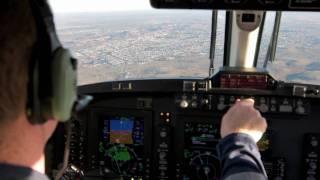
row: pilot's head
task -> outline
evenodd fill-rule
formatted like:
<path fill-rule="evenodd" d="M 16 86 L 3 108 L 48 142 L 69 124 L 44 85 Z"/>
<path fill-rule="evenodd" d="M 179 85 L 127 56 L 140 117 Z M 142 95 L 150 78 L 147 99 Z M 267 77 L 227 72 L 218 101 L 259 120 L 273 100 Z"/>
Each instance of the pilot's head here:
<path fill-rule="evenodd" d="M 16 119 L 23 114 L 26 108 L 27 94 L 28 72 L 29 70 L 28 65 L 32 56 L 32 52 L 36 37 L 36 31 L 34 21 L 31 14 L 28 2 L 27 0 L 2 0 L 0 7 L 0 64 L 1 62 L 0 71 L 0 123 L 2 124 L 9 123 Z"/>
<path fill-rule="evenodd" d="M 1 0 L 0 3 L 0 163 L 3 162 L 27 166 L 33 163 L 40 159 L 39 154 L 43 152 L 43 149 L 48 139 L 52 134 L 57 124 L 56 120 L 50 119 L 44 123 L 38 124 L 31 123 L 28 119 L 27 113 L 28 89 L 30 63 L 33 57 L 33 53 L 37 35 L 37 30 L 35 24 L 35 20 L 32 13 L 29 0 Z"/>

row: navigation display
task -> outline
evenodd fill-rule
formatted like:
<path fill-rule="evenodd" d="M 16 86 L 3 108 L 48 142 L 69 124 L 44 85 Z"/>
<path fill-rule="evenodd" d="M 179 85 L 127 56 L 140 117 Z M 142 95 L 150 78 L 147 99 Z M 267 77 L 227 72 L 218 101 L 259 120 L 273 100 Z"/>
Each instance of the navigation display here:
<path fill-rule="evenodd" d="M 184 180 L 201 179 L 205 179 L 218 180 L 220 175 L 219 162 L 216 156 L 216 152 L 215 148 L 220 138 L 219 131 L 219 125 L 208 123 L 196 123 L 186 122 L 184 126 L 184 171 L 183 169 L 184 175 Z"/>
<path fill-rule="evenodd" d="M 138 178 L 143 176 L 145 166 L 144 163 L 144 123 L 142 119 L 135 117 L 124 117 L 120 116 L 118 117 L 105 117 L 101 122 L 101 139 L 99 143 L 100 163 L 101 166 L 104 166 L 111 170 L 115 173 L 120 175 L 124 177 L 134 177 Z"/>

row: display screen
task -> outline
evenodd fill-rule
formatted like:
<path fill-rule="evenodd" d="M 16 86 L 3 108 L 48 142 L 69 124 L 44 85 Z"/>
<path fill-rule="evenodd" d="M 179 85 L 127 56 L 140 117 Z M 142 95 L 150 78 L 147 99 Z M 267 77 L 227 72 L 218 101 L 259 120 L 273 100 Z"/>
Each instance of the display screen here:
<path fill-rule="evenodd" d="M 290 6 L 293 8 L 298 8 L 305 9 L 303 8 L 307 9 L 309 8 L 316 9 L 320 9 L 320 1 L 318 0 L 290 0 Z"/>
<path fill-rule="evenodd" d="M 100 161 L 100 166 L 103 166 L 109 169 L 115 173 L 120 175 L 124 177 L 137 178 L 142 177 L 144 173 L 144 123 L 141 118 L 133 117 L 127 117 L 117 116 L 115 117 L 105 117 L 101 122 L 101 139 L 99 143 Z"/>
<path fill-rule="evenodd" d="M 189 123 L 185 123 L 184 131 L 185 139 L 185 147 L 194 148 L 206 148 L 215 149 L 215 147 L 220 138 L 219 133 L 219 126 L 211 124 L 201 123 L 195 123 L 187 122 Z"/>
<path fill-rule="evenodd" d="M 132 135 L 134 124 L 133 120 L 129 119 L 117 119 L 115 120 L 111 120 L 110 123 L 110 143 L 127 144 L 133 144 L 133 133 Z"/>
<path fill-rule="evenodd" d="M 209 179 L 216 180 L 219 178 L 220 170 L 219 166 L 219 162 L 216 156 L 216 146 L 219 141 L 220 137 L 219 132 L 219 125 L 212 124 L 208 123 L 200 123 L 186 122 L 184 126 L 184 170 L 184 180 L 199 179 Z"/>
<path fill-rule="evenodd" d="M 255 14 L 250 14 L 244 13 L 242 16 L 242 21 L 245 22 L 251 23 L 255 22 Z"/>

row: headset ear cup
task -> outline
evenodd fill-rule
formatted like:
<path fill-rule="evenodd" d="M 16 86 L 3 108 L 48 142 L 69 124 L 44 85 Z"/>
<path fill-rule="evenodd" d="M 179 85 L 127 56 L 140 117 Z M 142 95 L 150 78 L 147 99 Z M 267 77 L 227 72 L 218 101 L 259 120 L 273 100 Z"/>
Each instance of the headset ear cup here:
<path fill-rule="evenodd" d="M 35 63 L 31 65 L 29 74 L 28 91 L 27 110 L 27 114 L 29 121 L 33 124 L 35 124 L 43 122 L 43 117 L 42 119 L 41 113 L 39 97 L 39 65 L 36 60 Z"/>
<path fill-rule="evenodd" d="M 73 107 L 77 98 L 77 75 L 76 68 L 72 60 L 71 53 L 67 50 L 63 48 L 58 48 L 54 54 L 52 68 L 52 88 L 51 111 L 51 117 L 61 122 L 65 122 L 71 118 L 72 112 Z"/>

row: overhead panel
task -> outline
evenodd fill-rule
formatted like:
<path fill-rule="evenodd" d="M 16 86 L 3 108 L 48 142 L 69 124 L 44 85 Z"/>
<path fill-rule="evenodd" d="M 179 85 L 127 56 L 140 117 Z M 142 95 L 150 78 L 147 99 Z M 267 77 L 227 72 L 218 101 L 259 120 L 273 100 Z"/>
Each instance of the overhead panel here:
<path fill-rule="evenodd" d="M 149 0 L 154 8 L 180 9 L 217 9 L 226 10 L 230 9 L 237 10 L 260 10 L 293 11 L 320 11 L 320 0 Z"/>

